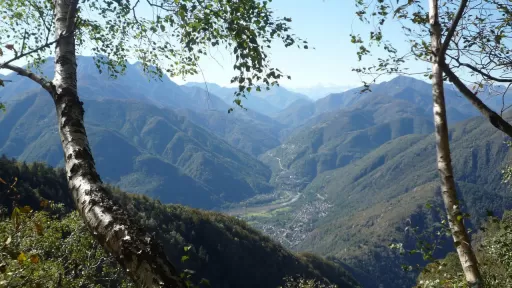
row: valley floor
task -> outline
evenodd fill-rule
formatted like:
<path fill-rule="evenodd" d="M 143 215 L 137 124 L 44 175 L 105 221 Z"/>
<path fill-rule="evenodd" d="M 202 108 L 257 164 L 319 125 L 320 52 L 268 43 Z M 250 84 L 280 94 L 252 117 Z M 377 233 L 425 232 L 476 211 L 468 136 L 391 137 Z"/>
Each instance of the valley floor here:
<path fill-rule="evenodd" d="M 295 247 L 303 241 L 313 229 L 313 219 L 322 218 L 327 216 L 329 209 L 333 206 L 322 196 L 317 194 L 317 199 L 308 202 L 304 201 L 299 201 L 303 195 L 300 193 L 293 194 L 288 191 L 287 196 L 267 204 L 259 205 L 248 205 L 222 211 L 229 215 L 238 217 L 245 220 L 255 228 L 261 231 L 282 244 L 290 248 Z"/>

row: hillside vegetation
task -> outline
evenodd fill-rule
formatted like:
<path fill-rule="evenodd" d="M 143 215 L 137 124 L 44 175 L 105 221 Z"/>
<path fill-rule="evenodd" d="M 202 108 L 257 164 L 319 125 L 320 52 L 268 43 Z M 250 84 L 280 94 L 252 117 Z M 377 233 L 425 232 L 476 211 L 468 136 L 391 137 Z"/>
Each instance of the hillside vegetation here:
<path fill-rule="evenodd" d="M 501 219 L 496 217 L 490 217 L 479 234 L 473 242 L 473 247 L 476 247 L 476 252 L 480 268 L 483 274 L 486 287 L 512 287 L 512 280 L 510 272 L 512 268 L 512 262 L 510 258 L 512 251 L 510 244 L 512 241 L 511 235 L 512 231 L 512 215 L 511 211 L 506 211 Z M 416 288 L 432 288 L 439 287 L 456 286 L 460 287 L 466 283 L 462 273 L 462 267 L 456 253 L 450 253 L 444 258 L 427 265 L 418 278 Z"/>
<path fill-rule="evenodd" d="M 336 284 L 340 287 L 357 287 L 356 283 L 349 273 L 339 266 L 312 254 L 294 254 L 247 225 L 244 221 L 218 213 L 194 209 L 179 205 L 166 205 L 142 195 L 127 194 L 113 187 L 111 192 L 115 199 L 127 207 L 133 217 L 139 220 L 140 224 L 159 237 L 163 243 L 167 254 L 180 271 L 186 269 L 194 271 L 191 277 L 192 283 L 199 283 L 203 278 L 207 279 L 212 287 L 276 287 L 284 284 L 283 278 L 299 275 L 309 279 L 316 279 L 327 284 Z M 4 197 L 1 204 L 12 212 L 12 195 L 16 198 L 16 204 L 22 207 L 26 205 L 38 210 L 43 199 L 65 203 L 61 213 L 67 214 L 73 209 L 69 196 L 63 170 L 59 169 L 55 170 L 43 164 L 38 163 L 28 164 L 18 162 L 2 157 L 0 161 L 0 177 L 7 184 L 0 184 Z M 55 227 L 82 227 L 80 233 L 64 236 L 68 244 L 83 252 L 88 246 L 79 247 L 75 244 L 81 241 L 90 245 L 96 244 L 74 215 L 50 221 L 46 227 L 49 233 Z M 41 259 L 41 264 L 50 265 L 59 254 L 53 254 L 50 249 L 45 248 L 46 257 Z M 56 266 L 50 275 L 59 275 L 65 267 Z M 123 277 L 123 273 L 114 271 L 108 275 L 116 274 L 119 282 Z M 85 273 L 89 266 L 83 264 L 80 271 Z M 15 182 L 16 190 L 8 189 Z M 75 277 L 87 277 L 83 273 Z M 0 227 L 6 227 L 7 223 L 3 222 Z M 0 229 L 1 234 L 9 231 Z M 51 237 L 56 234 L 50 234 L 45 237 Z M 59 249 L 56 253 L 65 253 Z"/>
<path fill-rule="evenodd" d="M 302 197 L 287 211 L 277 212 L 271 217 L 247 217 L 250 221 L 285 244 L 294 242 L 293 249 L 300 251 L 309 251 L 344 261 L 364 275 L 358 278 L 366 288 L 381 284 L 385 287 L 410 287 L 415 281 L 415 273 L 404 274 L 400 266 L 403 262 L 412 265 L 425 263 L 416 257 L 400 257 L 386 246 L 392 243 L 401 242 L 414 247 L 414 238 L 407 231 L 406 227 L 419 227 L 421 232 L 433 228 L 438 216 L 429 209 L 424 206 L 429 203 L 441 208 L 435 156 L 435 135 L 415 135 L 402 136 L 385 143 L 349 165 L 321 173 L 302 191 Z M 475 118 L 456 125 L 450 131 L 453 162 L 457 184 L 464 211 L 470 214 L 470 227 L 478 228 L 480 223 L 486 219 L 488 209 L 498 215 L 512 207 L 512 198 L 502 182 L 501 171 L 510 160 L 510 151 L 505 142 L 506 138 L 483 119 Z M 452 246 L 444 246 L 439 252 L 441 257 L 452 250 Z M 296 233 L 287 233 L 281 231 L 299 229 L 303 238 L 296 238 Z M 305 220 L 298 224 L 296 218 Z"/>

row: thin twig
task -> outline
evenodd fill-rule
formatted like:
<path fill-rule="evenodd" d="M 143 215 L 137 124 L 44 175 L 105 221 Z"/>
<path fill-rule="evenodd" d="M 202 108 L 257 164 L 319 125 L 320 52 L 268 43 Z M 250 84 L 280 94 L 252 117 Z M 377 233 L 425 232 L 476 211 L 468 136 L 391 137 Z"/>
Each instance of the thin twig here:
<path fill-rule="evenodd" d="M 506 109 L 505 106 L 505 96 L 509 89 L 512 84 L 512 83 L 509 83 L 507 86 L 506 90 L 503 92 L 502 97 L 502 106 L 500 114 L 500 116 L 503 116 L 503 112 L 507 109 L 511 107 L 511 105 L 509 105 Z"/>
<path fill-rule="evenodd" d="M 6 69 L 13 70 L 9 68 L 8 69 L 9 64 L 15 61 L 27 56 L 31 54 L 47 48 L 53 44 L 57 43 L 63 36 L 61 34 L 61 36 L 54 40 L 36 48 L 32 50 L 20 54 L 5 62 L 1 64 L 0 65 L 0 69 L 4 68 Z"/>

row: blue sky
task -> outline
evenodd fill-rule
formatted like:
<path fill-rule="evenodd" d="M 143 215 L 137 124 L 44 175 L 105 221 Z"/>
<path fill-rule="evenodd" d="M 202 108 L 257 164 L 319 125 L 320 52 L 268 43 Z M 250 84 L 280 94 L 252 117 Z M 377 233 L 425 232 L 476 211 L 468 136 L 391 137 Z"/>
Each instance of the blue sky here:
<path fill-rule="evenodd" d="M 293 22 L 291 23 L 294 33 L 307 40 L 315 49 L 304 50 L 293 47 L 285 48 L 279 43 L 275 43 L 270 51 L 273 66 L 279 68 L 292 77 L 292 81 L 283 82 L 283 85 L 291 87 L 300 87 L 313 86 L 317 84 L 344 85 L 353 85 L 359 82 L 358 76 L 351 72 L 351 66 L 358 65 L 355 59 L 356 47 L 350 43 L 349 36 L 352 22 L 356 23 L 354 16 L 355 7 L 352 0 L 274 0 L 270 6 L 275 9 L 277 15 L 291 17 Z M 231 57 L 226 51 L 219 51 L 214 57 L 219 61 L 222 67 L 213 59 L 204 59 L 201 64 L 207 82 L 213 82 L 223 85 L 229 84 L 229 80 L 233 75 Z M 202 81 L 202 77 L 188 77 L 192 81 Z"/>
<path fill-rule="evenodd" d="M 276 42 L 270 50 L 272 66 L 278 68 L 292 77 L 291 81 L 287 80 L 280 83 L 284 86 L 290 88 L 301 88 L 317 86 L 360 86 L 362 82 L 358 75 L 350 70 L 360 65 L 356 55 L 357 46 L 350 43 L 350 36 L 351 31 L 367 36 L 370 27 L 362 24 L 355 16 L 355 0 L 273 0 L 271 5 L 277 16 L 293 18 L 291 25 L 295 34 L 307 40 L 314 49 L 305 50 L 294 47 L 285 48 L 281 43 Z M 235 75 L 232 69 L 233 63 L 233 57 L 225 50 L 212 50 L 212 55 L 202 60 L 199 65 L 204 74 L 186 77 L 187 82 L 212 82 L 224 86 L 229 86 L 231 77 Z M 385 35 L 396 45 L 407 50 L 407 43 L 397 23 L 389 22 L 386 26 Z M 424 71 L 427 66 L 415 63 L 410 65 L 417 71 Z M 172 79 L 181 85 L 185 82 L 180 78 Z M 386 81 L 393 76 L 381 78 Z M 386 57 L 376 53 L 375 57 Z M 151 11 L 140 11 L 147 14 Z M 22 61 L 15 64 L 23 65 Z M 366 64 L 372 61 L 368 58 Z"/>
<path fill-rule="evenodd" d="M 368 32 L 370 27 L 363 25 L 355 16 L 355 0 L 274 0 L 271 5 L 277 15 L 291 17 L 293 22 L 291 24 L 295 34 L 307 40 L 316 49 L 304 50 L 293 47 L 286 48 L 278 42 L 270 49 L 273 66 L 279 68 L 292 77 L 292 81 L 282 81 L 283 86 L 294 88 L 321 85 L 352 86 L 359 86 L 362 82 L 358 75 L 350 70 L 359 65 L 356 55 L 357 46 L 351 43 L 349 36 L 352 30 L 361 33 Z M 232 66 L 232 58 L 227 51 L 218 51 L 212 56 L 217 60 L 205 59 L 201 61 L 200 66 L 204 73 L 204 80 L 226 86 L 233 75 Z M 386 29 L 387 35 L 395 44 L 404 43 L 401 47 L 406 48 L 405 38 L 397 24 L 390 22 Z M 199 82 L 203 81 L 202 75 L 187 77 L 187 81 Z M 420 65 L 413 65 L 417 70 L 421 70 Z M 172 79 L 180 83 L 184 82 L 180 79 Z M 382 56 L 378 54 L 374 57 Z"/>

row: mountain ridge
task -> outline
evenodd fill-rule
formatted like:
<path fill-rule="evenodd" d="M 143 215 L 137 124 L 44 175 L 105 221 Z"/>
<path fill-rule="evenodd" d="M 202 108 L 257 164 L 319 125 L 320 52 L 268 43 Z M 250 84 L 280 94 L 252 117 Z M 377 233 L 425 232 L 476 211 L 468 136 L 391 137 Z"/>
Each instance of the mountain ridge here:
<path fill-rule="evenodd" d="M 288 211 L 300 211 L 318 201 L 317 207 L 328 207 L 312 213 L 311 225 L 293 226 L 303 230 L 304 238 L 293 248 L 298 251 L 308 251 L 339 259 L 364 273 L 357 279 L 366 287 L 375 287 L 382 284 L 386 287 L 409 287 L 415 283 L 415 274 L 406 275 L 401 271 L 400 264 L 413 265 L 423 262 L 413 257 L 401 258 L 388 249 L 387 244 L 399 242 L 414 250 L 416 241 L 413 235 L 405 233 L 407 226 L 420 227 L 424 232 L 436 226 L 434 216 L 439 217 L 435 211 L 424 206 L 428 203 L 444 211 L 440 195 L 435 153 L 435 134 L 408 134 L 386 142 L 354 162 L 350 165 L 323 172 L 316 176 L 301 193 L 301 199 L 293 204 Z M 477 228 L 486 218 L 489 210 L 498 216 L 512 207 L 512 198 L 502 180 L 500 171 L 512 158 L 509 148 L 505 143 L 506 137 L 499 131 L 495 129 L 483 117 L 476 117 L 457 124 L 450 128 L 451 148 L 456 183 L 463 210 L 472 216 L 467 223 L 468 228 Z M 289 214 L 282 212 L 268 218 L 257 218 L 251 221 L 260 222 L 259 227 L 264 230 L 269 226 L 277 225 L 271 231 L 280 231 L 280 223 L 289 223 L 287 219 L 295 217 L 293 213 Z M 439 251 L 441 257 L 454 249 L 449 245 Z M 510 112 L 506 119 L 512 119 Z M 287 241 L 294 242 L 293 237 Z"/>
<path fill-rule="evenodd" d="M 194 198 L 188 197 L 186 202 L 181 202 L 169 195 L 161 199 L 166 202 L 176 202 L 199 207 L 221 206 L 224 202 L 240 201 L 258 194 L 271 192 L 273 188 L 267 183 L 270 176 L 270 170 L 252 156 L 234 148 L 222 140 L 174 112 L 134 100 L 104 99 L 100 101 L 92 100 L 85 101 L 85 122 L 90 135 L 90 141 L 100 174 L 105 174 L 105 179 L 119 184 L 130 191 L 137 190 L 140 185 L 131 188 L 125 183 L 134 183 L 129 178 L 140 179 L 141 184 L 154 182 L 162 186 L 156 190 L 162 193 L 171 185 L 173 179 L 181 179 L 193 187 L 196 194 L 201 195 L 194 204 Z M 43 160 L 54 166 L 62 165 L 62 153 L 56 124 L 56 120 L 50 97 L 43 92 L 26 96 L 15 104 L 7 103 L 9 108 L 5 114 L 0 116 L 0 128 L 5 131 L 4 137 L 0 139 L 0 152 L 26 161 Z M 168 169 L 172 176 L 165 175 L 157 169 L 149 169 L 152 165 L 144 165 L 150 159 L 156 161 Z M 186 185 L 182 186 L 175 184 L 181 188 L 175 194 L 186 195 Z M 213 192 L 218 199 L 210 199 Z"/>

